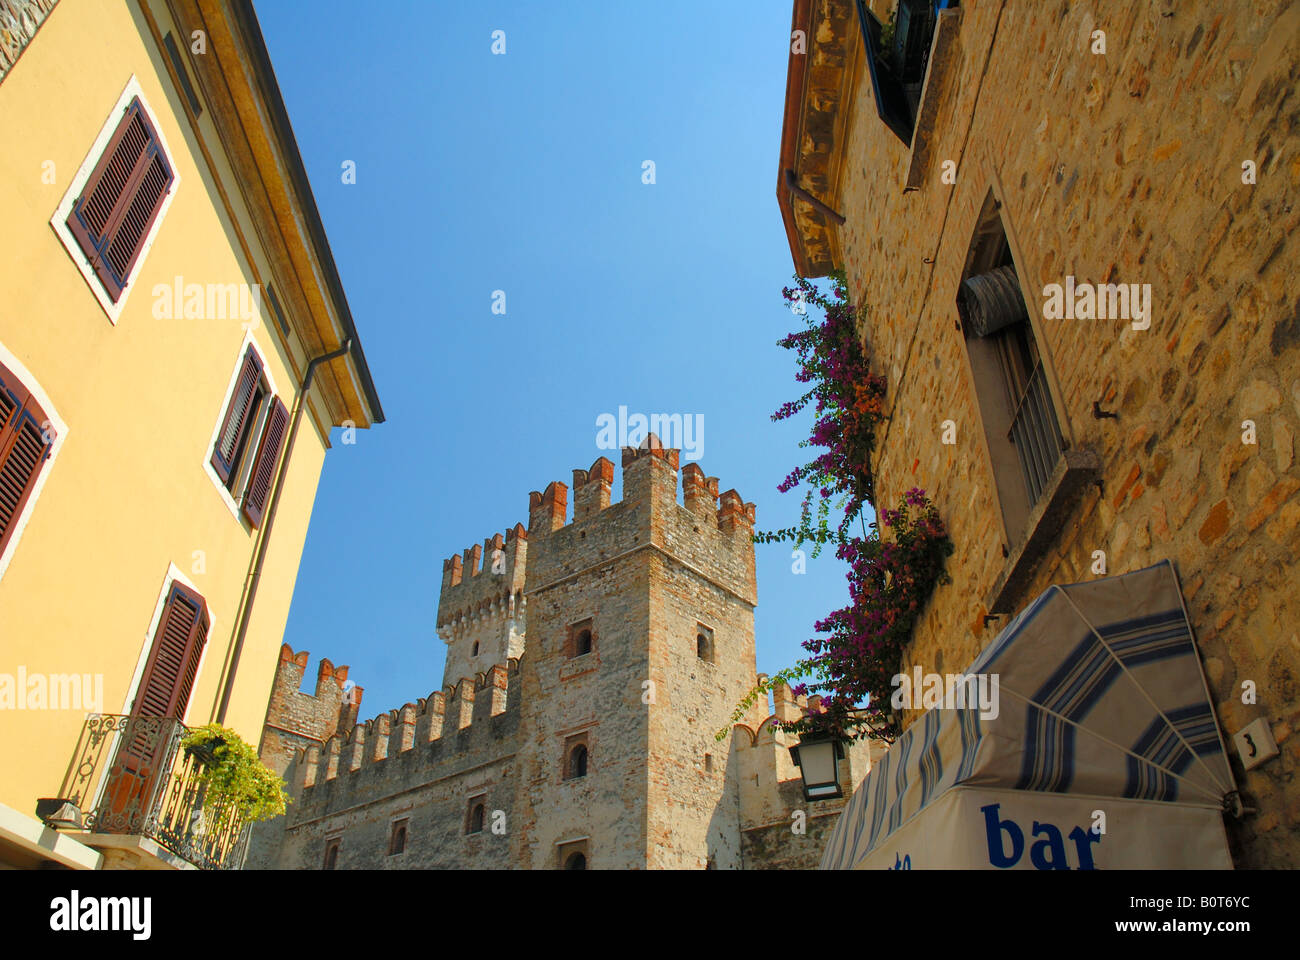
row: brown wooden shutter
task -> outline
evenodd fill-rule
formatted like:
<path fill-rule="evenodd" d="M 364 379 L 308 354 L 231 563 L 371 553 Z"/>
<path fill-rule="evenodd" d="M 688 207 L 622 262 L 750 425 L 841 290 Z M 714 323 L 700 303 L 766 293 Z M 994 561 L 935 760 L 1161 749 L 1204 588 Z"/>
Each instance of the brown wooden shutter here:
<path fill-rule="evenodd" d="M 47 418 L 24 385 L 4 366 L 0 364 L 0 555 L 12 537 L 23 509 L 31 495 L 54 439 L 53 430 L 42 430 Z"/>
<path fill-rule="evenodd" d="M 153 642 L 149 659 L 132 708 L 132 716 L 169 717 L 183 721 L 208 633 L 209 617 L 204 598 L 178 582 L 173 582 Z"/>
<path fill-rule="evenodd" d="M 263 364 L 251 346 L 245 357 L 211 457 L 211 462 L 222 482 L 229 485 L 236 454 L 240 447 L 245 433 L 251 428 L 252 415 Z"/>
<path fill-rule="evenodd" d="M 101 832 L 142 833 L 155 811 L 159 789 L 165 789 L 173 743 L 189 701 L 208 632 L 209 618 L 204 599 L 178 582 L 173 582 L 161 615 L 148 660 L 106 783 L 104 799 L 97 813 L 95 829 Z"/>
<path fill-rule="evenodd" d="M 288 421 L 288 411 L 279 398 L 274 398 L 264 431 L 251 477 L 243 502 L 243 513 L 254 527 L 259 526 L 267 504 L 276 469 L 284 442 Z"/>
<path fill-rule="evenodd" d="M 150 228 L 157 217 L 174 180 L 174 174 L 155 131 L 138 99 L 131 102 L 80 196 L 73 206 L 67 225 L 114 303 L 120 298 L 132 269 L 139 257 Z"/>

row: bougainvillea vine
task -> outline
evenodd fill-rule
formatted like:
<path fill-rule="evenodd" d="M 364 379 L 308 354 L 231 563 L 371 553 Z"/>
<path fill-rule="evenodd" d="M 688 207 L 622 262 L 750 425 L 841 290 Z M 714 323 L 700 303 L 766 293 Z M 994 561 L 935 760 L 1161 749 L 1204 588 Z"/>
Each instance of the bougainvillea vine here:
<path fill-rule="evenodd" d="M 894 509 L 883 509 L 868 531 L 863 510 L 876 507 L 875 487 L 870 458 L 875 448 L 877 427 L 884 419 L 885 379 L 870 370 L 870 356 L 858 333 L 855 308 L 848 300 L 843 274 L 832 276 L 829 295 L 803 277 L 782 292 L 785 300 L 805 326 L 777 343 L 795 351 L 799 367 L 795 380 L 811 385 L 805 395 L 775 411 L 774 422 L 792 417 L 812 403 L 816 419 L 808 439 L 800 446 L 825 448 L 813 460 L 792 472 L 779 487 L 782 493 L 807 483 L 799 526 L 754 534 L 755 542 L 814 542 L 814 556 L 828 542 L 836 543 L 836 556 L 848 564 L 849 604 L 814 624 L 817 635 L 802 644 L 808 656 L 756 686 L 738 706 L 731 720 L 737 723 L 757 700 L 779 683 L 791 684 L 794 696 L 816 695 L 820 698 L 799 720 L 777 724 L 789 733 L 828 732 L 843 738 L 870 737 L 892 743 L 901 731 L 901 718 L 891 707 L 892 678 L 899 672 L 905 647 L 935 586 L 948 580 L 943 567 L 954 548 L 935 506 L 919 487 L 908 490 Z M 829 523 L 832 509 L 841 515 L 833 531 Z M 855 536 L 854 521 L 859 520 L 863 536 Z M 718 732 L 719 741 L 730 732 L 730 727 Z M 807 307 L 820 308 L 818 320 Z"/>

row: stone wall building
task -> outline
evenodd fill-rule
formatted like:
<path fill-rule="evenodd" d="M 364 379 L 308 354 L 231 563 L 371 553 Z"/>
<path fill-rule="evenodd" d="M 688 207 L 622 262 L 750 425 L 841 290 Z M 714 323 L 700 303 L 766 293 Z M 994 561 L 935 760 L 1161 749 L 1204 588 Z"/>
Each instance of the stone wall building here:
<path fill-rule="evenodd" d="M 873 465 L 881 504 L 891 507 L 911 486 L 926 489 L 949 526 L 957 549 L 912 641 L 905 666 L 938 672 L 964 669 L 1012 615 L 1048 586 L 1143 568 L 1167 556 L 1176 563 L 1222 729 L 1229 736 L 1264 718 L 1281 754 L 1246 772 L 1233 754 L 1246 814 L 1227 823 L 1238 867 L 1300 866 L 1300 736 L 1300 574 L 1300 472 L 1293 443 L 1300 426 L 1300 278 L 1297 274 L 1300 168 L 1300 5 L 1285 2 L 1082 4 L 1065 0 L 982 0 L 939 12 L 917 79 L 874 68 L 879 24 L 889 22 L 894 0 L 875 0 L 863 19 L 852 0 L 795 0 L 778 195 L 797 271 L 807 277 L 844 269 L 876 370 L 888 379 L 887 413 Z M 1017 292 L 1001 330 L 984 326 L 974 287 L 996 283 Z M 1149 312 L 1124 305 L 1121 295 L 1149 293 Z M 1076 310 L 1055 311 L 1053 284 L 1060 286 Z M 1083 289 L 1108 283 L 1092 306 Z"/>
<path fill-rule="evenodd" d="M 314 696 L 299 691 L 308 655 L 283 647 L 261 755 L 289 781 L 293 802 L 286 816 L 258 829 L 248 866 L 282 868 L 743 868 L 815 866 L 842 800 L 805 804 L 786 735 L 773 731 L 774 719 L 793 719 L 806 704 L 778 686 L 773 715 L 761 701 L 721 744 L 714 737 L 757 681 L 753 613 L 757 598 L 753 541 L 755 507 L 690 463 L 679 472 L 678 453 L 650 437 L 640 449 L 623 449 L 623 500 L 611 503 L 615 465 L 603 456 L 588 469 L 573 471 L 571 520 L 567 486 L 559 480 L 530 495 L 529 520 L 445 562 L 437 623 L 447 647 L 443 690 L 361 724 L 355 723 L 360 688 L 344 697 L 346 670 L 323 661 Z M 869 747 L 852 747 L 840 771 L 846 796 L 863 779 L 869 762 Z"/>

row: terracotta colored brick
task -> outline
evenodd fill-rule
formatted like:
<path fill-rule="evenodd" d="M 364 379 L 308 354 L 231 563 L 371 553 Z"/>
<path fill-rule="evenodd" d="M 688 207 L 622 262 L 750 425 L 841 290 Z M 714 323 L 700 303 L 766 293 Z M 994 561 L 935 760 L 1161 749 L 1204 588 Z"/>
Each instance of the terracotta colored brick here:
<path fill-rule="evenodd" d="M 1211 545 L 1224 535 L 1228 528 L 1230 516 L 1230 509 L 1227 499 L 1220 501 L 1213 506 L 1198 532 L 1198 537 L 1205 545 Z"/>
<path fill-rule="evenodd" d="M 1248 531 L 1253 531 L 1273 515 L 1278 509 L 1300 486 L 1300 481 L 1288 476 L 1283 476 L 1273 487 L 1255 509 L 1246 516 L 1246 527 Z"/>
<path fill-rule="evenodd" d="M 1113 499 L 1113 505 L 1116 510 L 1122 505 L 1130 489 L 1137 480 L 1141 473 L 1140 465 L 1134 463 L 1131 468 L 1129 474 L 1116 493 Z"/>

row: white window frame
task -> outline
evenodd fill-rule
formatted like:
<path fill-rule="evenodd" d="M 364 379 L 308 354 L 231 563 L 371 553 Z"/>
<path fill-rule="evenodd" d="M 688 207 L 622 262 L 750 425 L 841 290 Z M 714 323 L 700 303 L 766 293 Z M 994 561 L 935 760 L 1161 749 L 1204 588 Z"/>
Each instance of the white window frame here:
<path fill-rule="evenodd" d="M 241 524 L 251 527 L 241 509 L 257 454 L 274 399 L 279 396 L 274 379 L 266 359 L 267 353 L 253 335 L 251 327 L 245 333 L 209 440 L 204 450 L 202 463 L 204 471 L 217 489 L 224 503 Z M 227 489 L 211 463 L 211 457 L 237 385 L 237 381 L 250 345 L 262 362 L 262 383 L 267 392 L 267 398 L 258 414 L 256 422 L 251 426 L 247 445 L 232 489 Z"/>
<path fill-rule="evenodd" d="M 0 342 L 0 361 L 21 383 L 44 412 L 47 420 L 55 432 L 55 438 L 49 449 L 46 461 L 38 473 L 35 485 L 15 523 L 13 533 L 0 556 L 0 579 L 2 579 L 14 555 L 22 536 L 69 432 L 69 428 L 59 415 L 49 397 L 29 370 L 7 348 L 4 344 Z"/>
<path fill-rule="evenodd" d="M 168 210 L 178 191 L 181 177 L 176 160 L 158 120 L 159 115 L 148 102 L 137 77 L 133 74 L 105 122 L 52 218 L 50 224 L 110 321 L 115 325 L 130 296 Z M 138 99 L 158 139 L 172 173 L 172 182 L 158 215 L 153 222 L 119 299 L 115 303 L 97 276 L 80 245 L 67 226 L 67 221 L 77 200 L 107 147 L 127 107 L 133 98 Z"/>

